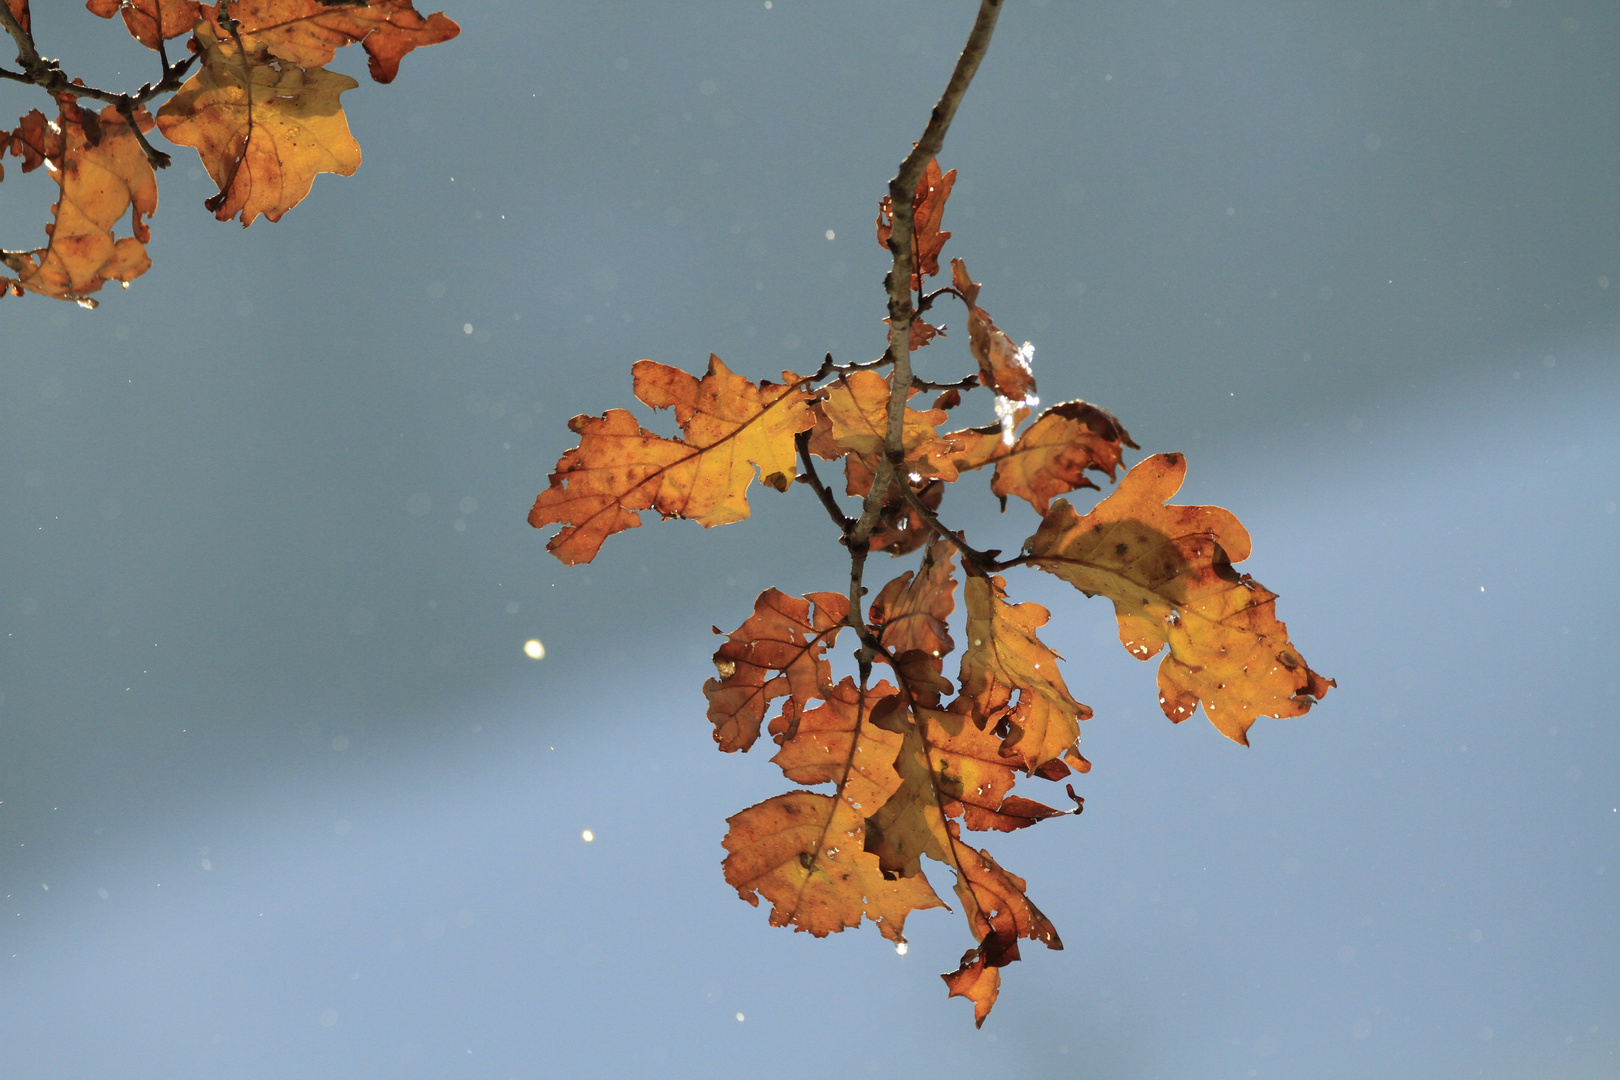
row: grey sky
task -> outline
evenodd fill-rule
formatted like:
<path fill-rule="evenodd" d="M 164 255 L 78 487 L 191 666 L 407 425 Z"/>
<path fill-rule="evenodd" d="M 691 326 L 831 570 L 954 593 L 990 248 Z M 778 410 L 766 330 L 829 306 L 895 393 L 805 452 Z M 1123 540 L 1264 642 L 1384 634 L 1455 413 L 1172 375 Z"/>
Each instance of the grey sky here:
<path fill-rule="evenodd" d="M 325 178 L 280 224 L 216 224 L 189 150 L 163 176 L 150 273 L 91 313 L 35 299 L 0 301 L 0 888 L 0 1074 L 35 1077 L 857 1076 L 1492 1077 L 1612 1075 L 1620 1048 L 1620 741 L 1615 732 L 1620 411 L 1620 10 L 1605 2 L 1041 3 L 1013 0 L 940 160 L 961 175 L 945 221 L 999 325 L 1034 344 L 1043 399 L 1088 398 L 1118 414 L 1145 452 L 1187 452 L 1185 500 L 1229 506 L 1255 536 L 1249 571 L 1276 592 L 1296 645 L 1341 687 L 1303 720 L 1257 724 L 1250 750 L 1158 714 L 1151 671 L 1119 650 L 1105 606 L 1028 574 L 1013 589 L 1049 605 L 1070 688 L 1098 714 L 1084 728 L 1086 812 L 992 845 L 1062 932 L 1067 951 L 1025 950 L 983 1032 L 937 980 L 969 944 L 959 913 L 915 917 L 905 958 L 869 929 L 819 941 L 769 928 L 719 877 L 724 816 L 788 786 L 763 756 L 714 753 L 700 695 L 716 626 L 737 626 L 762 588 L 836 589 L 845 569 L 811 498 L 759 491 L 754 521 L 718 530 L 658 521 L 610 540 L 591 567 L 561 568 L 523 519 L 580 414 L 631 404 L 629 364 L 644 357 L 698 371 L 711 351 L 755 379 L 880 352 L 884 258 L 871 233 L 877 199 L 939 92 L 972 15 L 969 3 L 560 5 L 475 0 L 449 10 L 463 36 L 405 59 L 399 81 L 345 96 L 366 161 L 354 179 Z M 40 39 L 69 69 L 128 84 L 145 51 L 74 4 L 35 3 Z M 0 245 L 38 243 L 49 191 L 8 164 L 0 195 Z M 973 535 L 1015 547 L 1034 521 L 954 498 Z M 971 363 L 950 319 L 924 370 L 955 378 Z M 6 117 L 43 101 L 4 84 Z"/>

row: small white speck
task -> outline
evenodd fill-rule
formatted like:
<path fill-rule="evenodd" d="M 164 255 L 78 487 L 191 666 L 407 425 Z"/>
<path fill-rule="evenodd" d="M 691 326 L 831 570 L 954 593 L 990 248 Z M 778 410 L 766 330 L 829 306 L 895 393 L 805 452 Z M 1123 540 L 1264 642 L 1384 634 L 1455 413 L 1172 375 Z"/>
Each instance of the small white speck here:
<path fill-rule="evenodd" d="M 831 229 L 825 231 L 825 236 L 826 240 L 831 241 L 835 240 L 836 236 L 835 231 Z"/>
<path fill-rule="evenodd" d="M 530 639 L 524 643 L 523 650 L 526 656 L 532 659 L 537 660 L 543 659 L 546 655 L 543 643 L 537 639 Z"/>
<path fill-rule="evenodd" d="M 897 954 L 903 956 L 907 954 L 909 947 L 907 942 L 904 940 L 897 942 L 895 947 Z"/>
<path fill-rule="evenodd" d="M 470 323 L 463 323 L 463 331 L 464 335 L 471 335 L 474 331 L 474 326 Z"/>
<path fill-rule="evenodd" d="M 740 1023 L 745 1021 L 745 1016 L 741 1011 L 735 1014 L 736 1021 Z"/>
<path fill-rule="evenodd" d="M 586 842 L 590 842 L 594 841 L 594 833 L 588 829 L 582 832 L 582 839 Z"/>

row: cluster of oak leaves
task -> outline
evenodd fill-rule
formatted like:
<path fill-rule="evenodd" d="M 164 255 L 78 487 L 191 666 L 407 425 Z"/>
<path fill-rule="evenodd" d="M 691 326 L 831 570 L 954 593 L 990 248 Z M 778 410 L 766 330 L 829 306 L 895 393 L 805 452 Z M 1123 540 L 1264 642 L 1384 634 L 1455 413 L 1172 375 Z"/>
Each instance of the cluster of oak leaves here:
<path fill-rule="evenodd" d="M 245 227 L 261 214 L 274 222 L 307 195 L 317 173 L 354 174 L 361 161 L 360 147 L 350 133 L 339 95 L 360 85 L 353 78 L 324 69 L 339 48 L 358 42 L 368 55 L 370 75 L 379 83 L 392 81 L 406 52 L 456 37 L 460 28 L 441 13 L 423 17 L 405 0 L 326 4 L 316 0 L 237 0 L 208 5 L 193 0 L 87 0 L 88 11 L 107 19 L 120 15 L 133 38 L 156 51 L 168 40 L 184 36 L 200 66 L 153 118 L 141 107 L 131 115 L 143 134 L 155 127 L 171 143 L 194 147 L 220 192 L 205 202 L 221 222 L 239 216 Z M 153 166 L 126 118 L 111 104 L 97 112 L 82 106 L 71 92 L 61 92 L 55 119 L 33 109 L 13 131 L 0 130 L 0 151 L 21 158 L 24 173 L 44 165 L 61 188 L 46 246 L 32 251 L 0 252 L 0 259 L 15 277 L 0 275 L 0 289 L 21 295 L 25 290 L 93 306 L 89 297 L 110 280 L 126 284 L 150 268 L 148 218 L 157 211 L 157 185 Z M 28 0 L 4 0 L 26 32 L 30 27 Z M 115 239 L 112 229 L 129 212 L 132 234 Z"/>
<path fill-rule="evenodd" d="M 1001 569 L 1032 566 L 1113 602 L 1126 651 L 1143 661 L 1169 648 L 1158 670 L 1159 704 L 1173 722 L 1190 717 L 1200 704 L 1219 731 L 1242 744 L 1257 716 L 1301 716 L 1334 684 L 1308 668 L 1274 613 L 1275 594 L 1230 566 L 1251 553 L 1247 531 L 1220 507 L 1166 505 L 1185 475 L 1181 454 L 1159 454 L 1140 462 L 1086 515 L 1056 496 L 1089 486 L 1088 469 L 1114 478 L 1130 435 L 1109 413 L 1079 400 L 1051 406 L 1018 433 L 1036 398 L 1028 356 L 988 317 L 961 260 L 951 260 L 953 284 L 940 292 L 964 303 L 979 383 L 995 393 L 1003 424 L 941 432 L 961 395 L 952 388 L 926 409 L 905 408 L 903 477 L 933 517 L 946 483 L 993 466 L 992 492 L 1028 501 L 1041 521 L 1017 557 L 1002 561 L 944 537 L 898 488 L 886 494 L 870 548 L 898 555 L 924 549 L 920 567 L 888 582 L 871 603 L 864 629 L 845 594 L 763 592 L 749 617 L 713 654 L 719 676 L 703 686 L 721 750 L 748 750 L 765 729 L 779 748 L 773 760 L 795 784 L 835 786 L 832 795 L 794 789 L 730 817 L 723 874 L 745 900 L 771 902 L 771 922 L 822 936 L 870 920 L 898 944 L 910 911 L 945 906 L 921 869 L 924 855 L 947 867 L 976 944 L 945 979 L 951 995 L 970 998 L 981 1025 L 997 997 L 1001 967 L 1018 959 L 1020 938 L 1062 948 L 1056 930 L 1026 895 L 1026 883 L 962 837 L 961 830 L 1011 832 L 1065 812 L 1011 792 L 1019 773 L 1055 782 L 1091 767 L 1078 751 L 1078 723 L 1092 714 L 1066 687 L 1053 652 L 1036 635 L 1049 613 L 1037 603 L 1009 603 Z M 547 547 L 566 564 L 589 562 L 609 535 L 639 525 L 642 509 L 716 526 L 748 517 L 747 490 L 756 475 L 776 490 L 812 480 L 813 458 L 844 463 L 846 495 L 866 498 L 884 456 L 891 386 L 887 360 L 754 384 L 713 357 L 703 378 L 646 359 L 633 365 L 635 396 L 652 409 L 672 408 L 683 437 L 662 438 L 621 409 L 569 421 L 581 444 L 565 453 L 529 515 L 532 526 L 563 525 Z M 954 177 L 930 162 L 914 199 L 916 261 L 913 289 L 938 271 L 941 214 Z M 843 629 L 868 630 L 895 682 L 835 681 L 826 655 Z M 946 624 L 956 605 L 956 557 L 962 560 L 966 639 L 953 699 L 943 660 L 956 646 Z M 907 336 L 916 349 L 943 332 L 917 318 Z M 887 248 L 892 225 L 887 204 L 878 220 L 879 241 Z"/>

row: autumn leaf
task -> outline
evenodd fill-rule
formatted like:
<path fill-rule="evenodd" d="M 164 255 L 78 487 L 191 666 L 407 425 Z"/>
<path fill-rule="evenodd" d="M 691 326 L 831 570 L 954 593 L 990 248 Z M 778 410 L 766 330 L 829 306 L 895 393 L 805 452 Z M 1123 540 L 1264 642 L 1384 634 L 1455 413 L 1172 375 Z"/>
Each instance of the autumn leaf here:
<path fill-rule="evenodd" d="M 1021 348 L 997 327 L 987 312 L 976 303 L 981 286 L 971 281 L 962 260 L 954 258 L 951 263 L 954 288 L 969 306 L 968 334 L 971 352 L 979 365 L 980 381 L 1008 404 L 1003 407 L 998 401 L 998 414 L 1020 406 L 1033 407 L 1038 401 L 1031 363 L 1034 348 L 1027 344 Z"/>
<path fill-rule="evenodd" d="M 896 688 L 884 681 L 862 694 L 851 678 L 845 677 L 838 685 L 822 689 L 826 704 L 795 714 L 791 720 L 786 714 L 772 721 L 770 730 L 782 748 L 771 760 L 780 767 L 789 780 L 801 784 L 836 783 L 840 797 L 865 816 L 879 808 L 902 783 L 892 765 L 903 741 L 903 735 L 876 727 L 870 720 L 876 704 L 896 704 Z"/>
<path fill-rule="evenodd" d="M 145 246 L 151 235 L 144 218 L 156 213 L 158 196 L 155 175 L 133 130 L 110 104 L 97 115 L 64 98 L 54 127 L 37 110 L 24 117 L 8 141 L 12 153 L 23 158 L 25 172 L 46 161 L 60 190 L 46 247 L 27 252 L 0 252 L 0 259 L 17 277 L 0 277 L 0 286 L 20 295 L 23 290 L 94 306 L 89 297 L 109 281 L 129 282 L 147 270 L 151 264 Z M 115 239 L 111 229 L 129 211 L 132 235 Z M 143 110 L 136 119 L 151 124 Z"/>
<path fill-rule="evenodd" d="M 244 42 L 261 41 L 275 57 L 304 68 L 322 67 L 331 62 L 337 49 L 358 42 L 368 54 L 370 73 L 375 82 L 388 83 L 395 78 L 402 58 L 414 49 L 450 40 L 459 34 L 460 27 L 441 12 L 424 17 L 417 12 L 409 0 L 374 0 L 370 3 L 327 4 L 316 0 L 234 0 L 229 6 L 230 16 L 239 22 Z"/>
<path fill-rule="evenodd" d="M 935 657 L 943 657 L 955 649 L 946 621 L 954 609 L 955 580 L 951 563 L 955 549 L 946 541 L 937 541 L 929 547 L 919 570 L 905 573 L 887 583 L 871 605 L 870 621 L 884 646 L 897 656 L 916 649 Z"/>
<path fill-rule="evenodd" d="M 902 941 L 905 920 L 911 911 L 944 906 L 922 873 L 892 879 L 881 871 L 877 856 L 864 851 L 864 828 L 860 813 L 844 799 L 805 791 L 794 791 L 766 800 L 730 818 L 723 845 L 729 853 L 722 864 L 726 881 L 736 888 L 741 898 L 756 906 L 761 895 L 773 905 L 769 921 L 775 926 L 789 925 L 818 937 L 858 926 L 864 916 L 877 924 L 885 939 Z"/>
<path fill-rule="evenodd" d="M 318 173 L 354 174 L 361 161 L 360 148 L 351 135 L 339 100 L 341 93 L 359 86 L 355 79 L 319 68 L 306 69 L 272 55 L 263 42 L 245 42 L 243 47 L 219 35 L 206 20 L 198 23 L 195 39 L 203 50 L 203 66 L 158 113 L 158 124 L 164 136 L 176 144 L 196 147 L 204 166 L 221 191 L 204 202 L 221 222 L 239 215 L 245 228 L 261 214 L 275 222 L 308 194 Z"/>
<path fill-rule="evenodd" d="M 615 408 L 601 417 L 575 416 L 568 425 L 581 439 L 580 446 L 565 453 L 550 477 L 550 486 L 538 496 L 528 518 L 531 526 L 565 525 L 546 546 L 561 561 L 569 565 L 592 560 L 607 536 L 640 525 L 638 510 L 654 509 L 664 516 L 689 518 L 709 527 L 743 520 L 750 514 L 745 492 L 754 478 L 756 464 L 765 483 L 784 491 L 796 476 L 794 435 L 815 423 L 800 378 L 784 372 L 785 385 L 754 384 L 733 374 L 713 355 L 703 380 L 666 365 L 641 360 L 634 367 L 636 395 L 654 408 L 673 407 L 686 440 L 663 438 L 640 427 L 630 413 Z"/>
<path fill-rule="evenodd" d="M 1031 764 L 1018 747 L 1004 750 L 1001 739 L 988 728 L 980 730 L 964 707 L 961 711 L 916 709 L 921 738 L 926 747 L 932 782 L 942 802 L 941 811 L 945 817 L 960 817 L 969 830 L 1011 832 L 1066 813 L 1031 799 L 1009 794 L 1016 782 L 1016 770 L 1027 770 Z"/>
<path fill-rule="evenodd" d="M 1088 469 L 1107 474 L 1112 481 L 1122 461 L 1123 447 L 1137 448 L 1121 424 L 1109 412 L 1083 401 L 1069 401 L 1049 408 L 1009 446 L 998 429 L 965 429 L 942 436 L 950 447 L 949 458 L 960 473 L 996 464 L 991 486 L 1005 510 L 1007 496 L 1024 498 L 1043 516 L 1047 511 L 1052 497 L 1082 488 L 1098 487 L 1085 475 Z"/>
<path fill-rule="evenodd" d="M 137 40 L 150 49 L 158 49 L 162 41 L 191 33 L 200 16 L 201 4 L 196 0 L 87 0 L 86 7 L 91 13 L 109 19 L 121 13 L 129 33 Z"/>
<path fill-rule="evenodd" d="M 31 30 L 31 18 L 29 8 L 29 0 L 7 0 L 9 10 L 25 33 Z"/>
<path fill-rule="evenodd" d="M 1058 655 L 1040 642 L 1035 632 L 1048 621 L 1049 612 L 1037 603 L 1006 604 L 1004 579 L 970 576 L 964 587 L 967 616 L 965 635 L 968 643 L 961 662 L 961 696 L 970 701 L 974 723 L 1007 727 L 1004 748 L 1017 750 L 1032 769 L 1062 756 L 1074 746 L 1079 736 L 1078 722 L 1091 717 L 1091 710 L 1072 698 L 1057 667 Z"/>
<path fill-rule="evenodd" d="M 1176 723 L 1190 716 L 1200 704 L 1220 732 L 1246 746 L 1246 732 L 1258 716 L 1301 716 L 1336 683 L 1312 671 L 1293 646 L 1275 612 L 1275 594 L 1230 566 L 1250 556 L 1250 537 L 1235 517 L 1221 507 L 1163 505 L 1180 487 L 1187 467 L 1181 454 L 1159 454 L 1142 461 L 1122 479 L 1117 489 L 1082 518 L 1065 500 L 1055 504 L 1027 546 L 1029 562 L 1092 595 L 1105 595 L 1114 602 L 1122 644 L 1142 661 L 1170 646 L 1158 672 L 1161 707 Z"/>
<path fill-rule="evenodd" d="M 848 612 L 848 600 L 841 593 L 819 592 L 796 598 L 771 588 L 757 597 L 752 614 L 713 655 L 720 678 L 707 680 L 702 689 L 709 702 L 708 717 L 715 727 L 714 736 L 722 751 L 745 751 L 756 741 L 767 708 L 773 700 L 785 697 L 799 711 L 810 701 L 824 696 L 823 688 L 831 685 L 831 669 L 823 654 L 834 642 Z"/>
<path fill-rule="evenodd" d="M 911 290 L 921 290 L 921 277 L 939 274 L 938 257 L 945 241 L 950 238 L 951 232 L 940 232 L 943 211 L 956 177 L 954 169 L 942 176 L 937 160 L 930 158 L 919 181 L 913 200 L 913 232 L 914 254 Z M 877 224 L 878 242 L 885 250 L 889 249 L 893 226 L 893 202 L 886 194 L 881 200 Z M 912 337 L 915 342 L 916 332 L 914 323 Z"/>

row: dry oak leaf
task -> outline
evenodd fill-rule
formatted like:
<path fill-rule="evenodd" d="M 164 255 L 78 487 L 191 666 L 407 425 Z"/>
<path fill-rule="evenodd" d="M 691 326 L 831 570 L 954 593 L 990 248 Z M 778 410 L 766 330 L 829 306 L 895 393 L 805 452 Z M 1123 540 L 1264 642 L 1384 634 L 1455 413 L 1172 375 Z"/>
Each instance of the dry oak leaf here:
<path fill-rule="evenodd" d="M 1015 770 L 1027 769 L 1027 761 L 1017 748 L 1003 750 L 1002 740 L 989 730 L 981 730 L 966 713 L 920 708 L 916 712 L 922 738 L 928 748 L 928 760 L 936 789 L 943 799 L 942 812 L 947 817 L 960 817 L 969 830 L 1010 832 L 1067 813 L 1027 798 L 1008 794 L 1016 782 Z"/>
<path fill-rule="evenodd" d="M 920 650 L 933 657 L 943 657 L 955 649 L 946 623 L 954 608 L 955 581 L 951 563 L 955 548 L 948 542 L 941 540 L 930 545 L 918 570 L 905 573 L 887 583 L 871 605 L 870 620 L 884 647 L 897 656 L 912 650 Z"/>
<path fill-rule="evenodd" d="M 15 278 L 0 277 L 0 286 L 19 294 L 23 290 L 94 306 L 88 297 L 109 281 L 130 282 L 152 265 L 144 247 L 151 233 L 143 218 L 156 213 L 158 194 L 154 172 L 131 128 L 110 104 L 97 115 L 63 98 L 56 123 L 49 125 L 38 111 L 30 113 L 10 138 L 12 152 L 24 158 L 24 171 L 44 160 L 52 163 L 51 176 L 61 186 L 52 224 L 45 226 L 50 239 L 46 247 L 28 252 L 2 252 L 0 260 L 16 274 Z M 115 239 L 111 228 L 129 211 L 133 235 Z M 143 110 L 136 120 L 151 123 Z"/>
<path fill-rule="evenodd" d="M 1088 469 L 1107 474 L 1112 481 L 1122 462 L 1123 448 L 1138 448 L 1120 422 L 1107 411 L 1083 401 L 1069 401 L 1048 408 L 1010 447 L 997 428 L 959 430 L 942 436 L 951 447 L 950 459 L 960 473 L 996 464 L 991 490 L 1002 500 L 1003 510 L 1008 496 L 1024 498 L 1043 516 L 1047 511 L 1052 497 L 1082 488 L 1098 487 L 1085 475 Z"/>
<path fill-rule="evenodd" d="M 958 971 L 941 975 L 948 988 L 948 997 L 963 996 L 973 1003 L 976 1027 L 981 1027 L 998 997 L 1000 982 L 1000 968 L 987 964 L 979 949 L 975 948 L 965 953 Z"/>
<path fill-rule="evenodd" d="M 614 409 L 600 417 L 575 416 L 568 427 L 581 436 L 580 446 L 565 453 L 528 515 L 531 526 L 564 525 L 546 546 L 559 560 L 570 565 L 592 560 L 607 536 L 640 525 L 639 510 L 654 509 L 665 517 L 690 518 L 708 527 L 740 521 L 750 516 L 745 492 L 754 478 L 756 464 L 765 484 L 785 491 L 796 475 L 794 435 L 814 423 L 800 378 L 784 371 L 785 386 L 764 382 L 757 386 L 729 371 L 718 357 L 711 356 L 707 374 L 700 380 L 676 368 L 643 360 L 634 365 L 635 394 L 653 408 L 674 407 L 686 440 L 667 439 L 641 428 L 629 411 Z"/>
<path fill-rule="evenodd" d="M 1313 672 L 1289 641 L 1286 626 L 1275 617 L 1275 595 L 1230 565 L 1250 556 L 1250 538 L 1232 513 L 1215 506 L 1163 505 L 1180 487 L 1187 467 L 1181 454 L 1159 454 L 1133 467 L 1114 491 L 1083 518 L 1063 499 L 1056 503 L 1026 546 L 1029 561 L 1091 595 L 1105 595 L 1114 602 L 1122 644 L 1133 655 L 1144 661 L 1170 645 L 1158 672 L 1161 707 L 1175 723 L 1189 717 L 1201 703 L 1217 730 L 1247 746 L 1246 732 L 1258 716 L 1301 716 L 1336 683 Z"/>
<path fill-rule="evenodd" d="M 812 433 L 811 451 L 829 460 L 846 458 L 846 492 L 851 495 L 864 496 L 885 452 L 891 384 L 890 378 L 865 369 L 844 374 L 822 391 L 824 398 L 818 404 L 817 427 Z M 951 446 L 940 437 L 936 429 L 949 418 L 943 409 L 917 410 L 905 405 L 901 431 L 905 471 L 918 477 L 954 481 L 958 474 L 950 459 Z"/>
<path fill-rule="evenodd" d="M 7 0 L 9 10 L 20 26 L 26 32 L 31 30 L 31 21 L 29 9 L 29 0 Z"/>
<path fill-rule="evenodd" d="M 786 714 L 772 721 L 770 730 L 782 747 L 772 760 L 792 782 L 808 785 L 835 783 L 838 796 L 864 816 L 873 813 L 901 786 L 901 779 L 892 766 L 903 741 L 902 734 L 880 728 L 870 721 L 875 706 L 897 696 L 896 688 L 883 681 L 863 694 L 850 677 L 845 677 L 838 685 L 822 689 L 825 704 L 798 714 L 791 722 Z"/>
<path fill-rule="evenodd" d="M 146 47 L 156 50 L 164 40 L 191 33 L 200 16 L 201 4 L 196 0 L 87 0 L 85 7 L 93 14 L 108 19 L 121 13 L 129 33 Z"/>
<path fill-rule="evenodd" d="M 263 43 L 249 43 L 240 50 L 232 40 L 220 38 L 205 19 L 196 25 L 196 39 L 203 49 L 203 66 L 158 113 L 158 126 L 169 141 L 197 148 L 202 163 L 221 191 L 204 202 L 221 222 L 239 215 L 245 228 L 261 214 L 275 222 L 307 195 L 318 173 L 354 174 L 361 162 L 360 147 L 352 137 L 339 98 L 359 84 L 347 76 L 317 68 L 308 70 L 271 55 Z"/>
<path fill-rule="evenodd" d="M 1035 770 L 1072 750 L 1079 737 L 1078 723 L 1092 716 L 1091 709 L 1071 698 L 1057 666 L 1060 656 L 1041 643 L 1035 632 L 1048 621 L 1049 612 L 1037 603 L 1007 604 L 1003 578 L 969 577 L 964 587 L 967 618 L 965 633 L 968 643 L 961 662 L 961 696 L 976 725 L 1010 726 L 1003 748 L 1021 754 L 1028 769 Z"/>
<path fill-rule="evenodd" d="M 981 285 L 971 282 L 962 259 L 951 259 L 953 285 L 969 306 L 968 330 L 970 350 L 979 366 L 981 382 L 1012 406 L 1037 404 L 1036 384 L 1031 365 L 1033 347 L 1027 344 L 1021 348 L 996 326 L 988 313 L 976 303 Z"/>
<path fill-rule="evenodd" d="M 410 0 L 374 0 L 370 3 L 325 4 L 317 0 L 233 0 L 228 13 L 239 22 L 242 36 L 263 42 L 274 56 L 305 68 L 321 67 L 331 62 L 337 49 L 358 42 L 368 55 L 370 75 L 377 83 L 389 83 L 396 77 L 402 57 L 415 49 L 451 40 L 459 35 L 460 27 L 441 12 L 424 17 L 415 10 Z"/>
<path fill-rule="evenodd" d="M 913 196 L 913 241 L 914 254 L 911 290 L 921 290 L 921 276 L 936 276 L 939 272 L 938 257 L 945 241 L 953 234 L 940 231 L 943 211 L 957 174 L 954 169 L 942 176 L 937 159 L 929 159 Z M 885 250 L 889 250 L 893 227 L 893 205 L 891 197 L 886 195 L 880 201 L 880 211 L 876 222 L 878 242 Z M 920 347 L 915 343 L 916 333 L 914 324 L 911 336 L 913 340 L 912 348 Z"/>
<path fill-rule="evenodd" d="M 770 702 L 786 696 L 795 710 L 801 710 L 809 701 L 824 697 L 824 688 L 831 686 L 831 669 L 824 652 L 833 645 L 848 613 L 848 598 L 839 593 L 819 592 L 796 598 L 771 588 L 757 597 L 752 615 L 716 650 L 713 659 L 721 678 L 706 680 L 703 690 L 708 702 L 708 718 L 715 727 L 714 738 L 724 752 L 746 751 L 756 740 Z"/>
<path fill-rule="evenodd" d="M 24 173 L 31 172 L 49 159 L 55 168 L 60 170 L 64 144 L 61 126 L 48 120 L 37 108 L 19 119 L 18 128 L 6 134 L 0 144 L 0 151 L 7 151 L 23 160 L 22 169 Z"/>
<path fill-rule="evenodd" d="M 722 864 L 725 878 L 749 904 L 758 905 L 756 893 L 772 903 L 771 926 L 789 925 L 818 937 L 858 926 L 863 916 L 878 924 L 882 936 L 892 941 L 903 941 L 904 920 L 911 911 L 944 906 L 922 873 L 891 879 L 880 870 L 878 857 L 864 850 L 864 829 L 861 814 L 845 800 L 806 791 L 794 791 L 768 799 L 729 818 L 723 845 L 729 853 Z"/>

